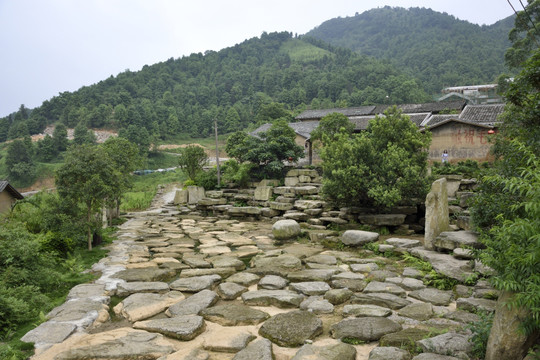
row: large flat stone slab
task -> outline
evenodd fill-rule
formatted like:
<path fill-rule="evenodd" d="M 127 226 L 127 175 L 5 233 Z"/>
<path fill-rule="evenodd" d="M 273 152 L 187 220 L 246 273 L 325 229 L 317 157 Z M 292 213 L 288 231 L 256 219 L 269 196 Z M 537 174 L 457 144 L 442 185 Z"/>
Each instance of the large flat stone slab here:
<path fill-rule="evenodd" d="M 142 293 L 132 294 L 114 307 L 114 312 L 118 315 L 125 317 L 129 321 L 133 322 L 148 318 L 166 310 L 167 308 L 176 303 L 183 300 L 185 296 L 179 292 L 171 291 L 171 292 L 164 294 Z"/>
<path fill-rule="evenodd" d="M 270 317 L 268 313 L 240 304 L 231 304 L 227 303 L 222 305 L 214 306 L 201 311 L 201 315 L 207 320 L 217 323 L 223 326 L 233 326 L 256 325 L 264 321 Z"/>
<path fill-rule="evenodd" d="M 203 290 L 187 298 L 172 305 L 166 310 L 165 314 L 170 317 L 185 315 L 197 315 L 203 310 L 211 306 L 217 302 L 219 298 L 217 294 L 213 291 L 209 290 Z"/>
<path fill-rule="evenodd" d="M 317 346 L 310 344 L 304 344 L 291 360 L 356 360 L 356 349 L 352 346 L 347 344 L 341 343 L 336 344 L 329 345 L 323 346 Z"/>
<path fill-rule="evenodd" d="M 169 291 L 170 289 L 168 284 L 164 282 L 127 282 L 118 284 L 116 294 L 121 297 L 125 297 L 134 293 L 164 293 Z"/>
<path fill-rule="evenodd" d="M 210 289 L 217 283 L 221 281 L 221 276 L 216 274 L 212 275 L 198 276 L 183 278 L 181 278 L 173 282 L 169 285 L 171 289 L 184 292 L 198 292 L 203 290 Z"/>
<path fill-rule="evenodd" d="M 351 318 L 345 319 L 336 324 L 332 325 L 330 331 L 333 338 L 340 339 L 348 338 L 349 339 L 355 339 L 363 341 L 375 341 L 380 339 L 384 335 L 402 330 L 401 325 L 391 320 L 384 317 L 362 317 L 360 318 Z"/>
<path fill-rule="evenodd" d="M 315 315 L 309 312 L 299 310 L 273 316 L 264 323 L 259 330 L 260 335 L 270 340 L 277 345 L 285 347 L 294 347 L 302 345 L 306 340 L 311 339 L 322 333 L 322 321 Z"/>
<path fill-rule="evenodd" d="M 394 310 L 399 309 L 408 305 L 412 302 L 395 295 L 387 293 L 371 293 L 367 294 L 357 293 L 349 300 L 353 304 L 371 304 L 386 307 Z"/>
<path fill-rule="evenodd" d="M 274 358 L 272 348 L 272 343 L 267 339 L 263 338 L 252 342 L 246 347 L 240 351 L 234 356 L 233 360 L 273 360 Z"/>
<path fill-rule="evenodd" d="M 295 292 L 288 290 L 259 290 L 255 291 L 249 291 L 242 294 L 242 299 L 246 305 L 259 306 L 271 306 L 273 305 L 282 308 L 290 308 L 299 307 L 301 302 L 304 300 L 304 296 Z"/>
<path fill-rule="evenodd" d="M 54 344 L 61 343 L 73 333 L 77 328 L 77 326 L 73 324 L 67 323 L 46 322 L 39 325 L 39 326 L 25 334 L 20 340 L 24 342 L 33 343 L 35 348 L 41 348 L 48 347 Z"/>
<path fill-rule="evenodd" d="M 132 325 L 136 329 L 140 329 L 152 332 L 156 332 L 172 338 L 184 341 L 192 340 L 203 332 L 205 328 L 205 324 L 203 319 L 201 316 L 193 315 L 184 315 L 182 316 L 178 316 L 171 318 L 158 319 L 136 322 Z"/>
<path fill-rule="evenodd" d="M 114 275 L 114 277 L 129 282 L 136 282 L 145 281 L 149 282 L 158 281 L 162 281 L 166 282 L 176 275 L 176 271 L 168 269 L 161 269 L 157 268 L 137 268 L 127 269 L 119 272 Z"/>
<path fill-rule="evenodd" d="M 409 250 L 411 254 L 429 262 L 435 271 L 441 274 L 461 282 L 464 282 L 468 277 L 473 276 L 473 272 L 468 261 L 455 259 L 452 255 L 444 254 L 419 248 L 413 248 Z"/>

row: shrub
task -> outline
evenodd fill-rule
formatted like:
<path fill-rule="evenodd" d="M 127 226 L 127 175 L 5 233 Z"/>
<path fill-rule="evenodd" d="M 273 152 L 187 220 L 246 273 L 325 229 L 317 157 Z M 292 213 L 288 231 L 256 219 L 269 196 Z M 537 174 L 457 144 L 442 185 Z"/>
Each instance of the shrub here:
<path fill-rule="evenodd" d="M 217 176 L 217 170 L 215 167 L 206 171 L 202 171 L 198 173 L 195 179 L 195 183 L 199 186 L 203 186 L 205 190 L 212 190 L 216 189 L 218 185 Z"/>
<path fill-rule="evenodd" d="M 182 150 L 179 157 L 179 165 L 181 169 L 185 172 L 189 179 L 194 180 L 199 173 L 203 171 L 203 165 L 207 162 L 208 158 L 203 148 L 199 146 L 193 145 L 189 145 Z"/>

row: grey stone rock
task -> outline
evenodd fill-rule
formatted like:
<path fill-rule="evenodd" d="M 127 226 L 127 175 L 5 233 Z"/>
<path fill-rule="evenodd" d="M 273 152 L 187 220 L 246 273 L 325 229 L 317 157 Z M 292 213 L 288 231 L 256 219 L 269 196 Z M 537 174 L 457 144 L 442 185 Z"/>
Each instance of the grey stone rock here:
<path fill-rule="evenodd" d="M 222 278 L 226 278 L 237 272 L 234 268 L 209 268 L 207 269 L 186 269 L 181 271 L 180 278 L 196 277 L 201 276 L 214 275 L 218 275 Z"/>
<path fill-rule="evenodd" d="M 407 277 L 394 277 L 390 278 L 386 278 L 386 282 L 391 283 L 398 285 L 404 289 L 410 291 L 422 289 L 426 287 L 421 280 L 416 279 Z"/>
<path fill-rule="evenodd" d="M 196 204 L 202 199 L 205 197 L 205 190 L 203 187 L 195 186 L 189 186 L 187 187 L 188 197 L 188 204 Z"/>
<path fill-rule="evenodd" d="M 404 307 L 398 311 L 399 316 L 403 316 L 417 320 L 422 321 L 428 320 L 430 318 L 434 315 L 433 305 L 430 303 L 414 303 Z"/>
<path fill-rule="evenodd" d="M 303 260 L 307 263 L 313 263 L 329 265 L 335 265 L 337 264 L 337 260 L 335 256 L 322 254 L 318 254 L 306 258 L 306 259 Z"/>
<path fill-rule="evenodd" d="M 182 261 L 189 266 L 193 268 L 210 268 L 213 266 L 209 262 L 205 260 L 203 256 L 199 255 L 193 255 L 187 256 L 187 255 L 183 257 Z"/>
<path fill-rule="evenodd" d="M 294 206 L 292 203 L 280 202 L 274 201 L 269 202 L 269 204 L 270 210 L 282 211 L 286 211 L 291 210 L 295 207 Z"/>
<path fill-rule="evenodd" d="M 323 346 L 317 346 L 310 344 L 304 344 L 291 360 L 356 360 L 356 349 L 352 346 L 347 344 L 341 343 L 336 344 Z"/>
<path fill-rule="evenodd" d="M 451 354 L 460 357 L 471 352 L 473 344 L 469 340 L 471 335 L 460 334 L 460 333 L 449 332 L 441 335 L 417 341 L 417 345 L 421 347 L 424 352 L 429 352 L 444 355 Z"/>
<path fill-rule="evenodd" d="M 385 241 L 385 242 L 390 245 L 394 246 L 395 248 L 408 249 L 410 248 L 422 246 L 422 244 L 419 240 L 400 238 L 390 238 Z"/>
<path fill-rule="evenodd" d="M 367 281 L 363 280 L 347 279 L 341 279 L 337 278 L 339 279 L 331 280 L 331 285 L 333 288 L 340 289 L 347 289 L 354 292 L 360 292 L 364 290 L 364 289 L 367 285 Z"/>
<path fill-rule="evenodd" d="M 221 336 L 210 338 L 205 339 L 203 345 L 203 349 L 215 352 L 235 353 L 241 350 L 247 346 L 249 342 L 250 342 L 257 337 L 249 332 L 243 330 L 239 331 L 234 331 L 230 333 L 225 336 Z"/>
<path fill-rule="evenodd" d="M 72 288 L 66 298 L 66 300 L 81 298 L 100 298 L 109 296 L 106 289 L 105 290 L 105 285 L 101 284 L 79 284 Z"/>
<path fill-rule="evenodd" d="M 341 288 L 337 288 L 339 289 L 332 289 L 326 292 L 324 296 L 324 299 L 328 300 L 331 304 L 336 305 L 338 305 L 344 303 L 349 300 L 349 298 L 353 295 L 353 291 L 349 289 Z"/>
<path fill-rule="evenodd" d="M 314 281 L 310 282 L 291 283 L 289 287 L 290 289 L 298 292 L 308 296 L 317 295 L 324 295 L 329 289 L 330 291 L 330 286 L 326 282 L 318 281 Z"/>
<path fill-rule="evenodd" d="M 354 304 L 350 305 L 345 305 L 343 309 L 343 316 L 346 317 L 352 316 L 357 317 L 387 317 L 392 314 L 392 310 L 388 309 L 388 308 L 375 305 L 363 305 Z"/>
<path fill-rule="evenodd" d="M 224 282 L 226 283 L 221 283 L 216 289 L 217 294 L 223 299 L 226 300 L 233 300 L 235 299 L 243 293 L 249 290 L 248 289 L 248 288 L 238 284 L 230 282 Z"/>
<path fill-rule="evenodd" d="M 240 351 L 234 356 L 233 360 L 273 360 L 274 358 L 272 348 L 272 343 L 267 339 L 263 338 L 252 342 L 246 347 Z"/>
<path fill-rule="evenodd" d="M 224 304 L 211 307 L 201 311 L 201 315 L 207 320 L 217 323 L 223 326 L 233 326 L 256 325 L 264 321 L 270 317 L 268 313 L 251 308 L 251 307 L 239 304 Z"/>
<path fill-rule="evenodd" d="M 34 343 L 34 348 L 44 348 L 54 344 L 61 343 L 73 333 L 77 329 L 76 325 L 69 323 L 65 323 L 49 322 L 51 321 L 40 324 L 39 326 L 28 332 L 21 338 L 21 341 L 30 343 Z"/>
<path fill-rule="evenodd" d="M 385 282 L 387 278 L 394 278 L 398 276 L 399 275 L 395 272 L 389 270 L 384 269 L 380 270 L 374 270 L 367 274 L 367 278 L 373 281 L 373 280 L 381 282 Z"/>
<path fill-rule="evenodd" d="M 447 185 L 447 181 L 445 178 L 441 178 L 432 183 L 431 190 L 426 197 L 426 214 L 425 227 L 424 246 L 429 250 L 434 250 L 434 242 L 436 238 L 440 233 L 449 229 L 448 191 Z"/>
<path fill-rule="evenodd" d="M 298 237 L 301 233 L 300 225 L 294 220 L 280 220 L 273 224 L 272 229 L 272 233 L 275 239 L 279 240 L 283 240 L 292 239 Z"/>
<path fill-rule="evenodd" d="M 300 195 L 311 195 L 318 194 L 319 192 L 319 188 L 315 186 L 312 186 L 308 185 L 306 186 L 298 186 L 294 188 L 295 194 Z"/>
<path fill-rule="evenodd" d="M 406 351 L 402 349 L 395 347 L 376 347 L 370 352 L 368 360 L 410 360 L 410 354 Z"/>
<path fill-rule="evenodd" d="M 185 299 L 170 306 L 166 311 L 166 315 L 172 317 L 184 315 L 197 315 L 203 310 L 212 305 L 217 301 L 219 297 L 214 291 L 208 290 L 203 290 Z"/>
<path fill-rule="evenodd" d="M 350 302 L 354 304 L 371 304 L 386 307 L 394 310 L 402 308 L 410 304 L 412 302 L 392 294 L 386 293 L 373 293 L 367 294 L 357 293 L 351 297 Z"/>
<path fill-rule="evenodd" d="M 287 275 L 288 279 L 293 282 L 318 281 L 328 281 L 340 270 L 334 269 L 310 269 L 306 270 L 291 272 Z"/>
<path fill-rule="evenodd" d="M 451 356 L 442 355 L 431 353 L 424 353 L 414 356 L 412 360 L 460 360 L 459 358 Z"/>
<path fill-rule="evenodd" d="M 455 310 L 457 311 L 452 311 L 447 313 L 443 315 L 444 318 L 456 321 L 467 324 L 477 322 L 481 320 L 481 318 L 477 315 L 473 313 L 467 311 L 459 310 Z"/>
<path fill-rule="evenodd" d="M 406 291 L 402 288 L 392 283 L 375 281 L 371 281 L 366 287 L 363 292 L 366 293 L 388 293 L 404 298 L 407 296 Z"/>
<path fill-rule="evenodd" d="M 312 339 L 322 333 L 322 321 L 315 315 L 309 312 L 299 310 L 286 313 L 278 314 L 270 318 L 263 324 L 259 330 L 260 335 L 270 340 L 277 345 L 285 347 L 296 347 L 304 344 L 305 340 Z"/>
<path fill-rule="evenodd" d="M 136 322 L 132 325 L 136 329 L 140 329 L 152 332 L 156 332 L 182 341 L 188 341 L 193 339 L 202 333 L 205 329 L 205 324 L 203 319 L 201 316 L 193 315 L 184 315 L 182 316 L 178 316 L 171 318 L 158 319 Z"/>
<path fill-rule="evenodd" d="M 164 282 L 129 282 L 127 283 L 119 283 L 117 287 L 116 295 L 123 297 L 127 296 L 134 293 L 148 292 L 157 293 L 164 293 L 170 290 L 169 285 Z"/>
<path fill-rule="evenodd" d="M 455 301 L 458 309 L 474 312 L 473 311 L 481 310 L 489 312 L 494 312 L 497 304 L 495 300 L 484 299 L 480 298 L 459 298 Z"/>
<path fill-rule="evenodd" d="M 283 218 L 292 220 L 299 221 L 304 222 L 302 221 L 307 221 L 310 217 L 309 215 L 303 212 L 294 211 L 292 212 L 288 212 L 284 214 L 283 213 Z"/>
<path fill-rule="evenodd" d="M 379 266 L 375 263 L 367 263 L 365 264 L 350 264 L 350 267 L 353 272 L 366 273 L 368 273 L 379 269 Z"/>
<path fill-rule="evenodd" d="M 259 280 L 261 278 L 257 275 L 252 273 L 246 272 L 241 272 L 232 275 L 225 280 L 225 282 L 231 282 L 236 283 L 243 286 L 250 286 L 256 284 Z"/>
<path fill-rule="evenodd" d="M 449 305 L 453 298 L 453 295 L 451 291 L 446 291 L 440 290 L 433 288 L 426 288 L 424 289 L 416 290 L 409 293 L 409 296 L 415 299 L 431 303 L 435 305 L 444 306 Z"/>
<path fill-rule="evenodd" d="M 359 318 L 351 318 L 345 319 L 331 326 L 330 332 L 333 338 L 339 339 L 348 338 L 357 339 L 363 341 L 375 341 L 380 339 L 383 335 L 399 331 L 402 329 L 401 325 L 393 321 L 383 317 L 363 317 Z"/>
<path fill-rule="evenodd" d="M 471 250 L 467 249 L 459 248 L 455 248 L 452 253 L 453 253 L 453 256 L 457 259 L 470 260 L 474 258 L 474 256 Z"/>
<path fill-rule="evenodd" d="M 304 296 L 292 291 L 288 290 L 260 290 L 256 291 L 249 291 L 242 294 L 242 299 L 245 304 L 255 306 L 269 306 L 273 305 L 282 308 L 288 308 L 299 307 L 300 303 L 304 300 Z"/>
<path fill-rule="evenodd" d="M 217 283 L 222 280 L 219 275 L 206 275 L 204 276 L 197 276 L 185 278 L 181 278 L 173 282 L 169 285 L 171 289 L 179 291 L 188 292 L 198 292 L 203 290 L 210 289 Z"/>
<path fill-rule="evenodd" d="M 235 257 L 225 256 L 220 256 L 213 258 L 209 259 L 209 260 L 213 266 L 213 267 L 218 268 L 226 267 L 226 268 L 230 267 L 234 268 L 238 271 L 244 270 L 246 267 L 244 263 L 242 261 Z"/>
<path fill-rule="evenodd" d="M 405 214 L 378 214 L 374 215 L 359 215 L 357 219 L 361 222 L 359 223 L 378 226 L 397 226 L 403 224 L 406 216 Z"/>
<path fill-rule="evenodd" d="M 306 310 L 312 312 L 316 314 L 331 314 L 334 310 L 334 306 L 328 301 L 317 296 L 312 296 L 304 300 L 300 305 L 300 310 Z"/>
<path fill-rule="evenodd" d="M 459 260 L 448 254 L 444 254 L 419 248 L 414 248 L 409 250 L 411 254 L 429 262 L 435 271 L 450 278 L 463 282 L 470 276 L 474 276 L 469 262 L 464 260 Z"/>
<path fill-rule="evenodd" d="M 273 187 L 269 186 L 259 186 L 255 189 L 254 196 L 254 200 L 259 201 L 267 201 L 271 198 L 273 191 Z"/>
<path fill-rule="evenodd" d="M 444 231 L 439 234 L 435 239 L 433 243 L 434 247 L 438 249 L 447 250 L 453 250 L 457 248 L 469 247 L 480 248 L 482 245 L 478 241 L 478 236 L 476 233 L 469 231 Z"/>
<path fill-rule="evenodd" d="M 270 290 L 277 290 L 285 288 L 288 284 L 290 282 L 286 279 L 282 277 L 274 275 L 267 275 L 260 279 L 260 280 L 258 284 L 258 288 L 260 288 Z"/>
<path fill-rule="evenodd" d="M 261 213 L 261 208 L 253 206 L 246 206 L 242 207 L 232 207 L 227 210 L 227 213 L 232 216 L 253 215 L 260 215 Z"/>
<path fill-rule="evenodd" d="M 325 202 L 317 200 L 296 200 L 294 203 L 295 208 L 300 209 L 298 210 L 315 209 L 322 208 L 325 204 Z"/>
<path fill-rule="evenodd" d="M 423 276 L 422 272 L 414 268 L 407 267 L 409 268 L 404 268 L 403 271 L 402 276 L 404 277 L 417 279 L 421 279 Z"/>
<path fill-rule="evenodd" d="M 166 282 L 176 275 L 176 271 L 168 269 L 150 268 L 135 268 L 123 270 L 115 274 L 114 277 L 120 279 L 124 280 L 128 282 L 138 282 L 145 281 L 149 282 L 160 281 Z"/>
<path fill-rule="evenodd" d="M 121 315 L 131 322 L 133 322 L 148 318 L 162 312 L 170 306 L 184 299 L 184 295 L 176 291 L 172 291 L 164 294 L 144 293 L 136 293 L 129 296 L 117 305 L 113 309 L 116 314 Z"/>
<path fill-rule="evenodd" d="M 380 346 L 406 347 L 410 346 L 418 340 L 420 340 L 430 335 L 430 330 L 419 328 L 408 328 L 403 330 L 382 336 L 380 340 Z"/>
<path fill-rule="evenodd" d="M 61 352 L 55 356 L 55 360 L 91 359 L 95 359 L 97 353 L 101 359 L 155 359 L 170 354 L 175 351 L 174 347 L 167 341 L 163 340 L 163 335 L 129 328 L 121 328 L 110 331 L 87 335 L 84 344 L 79 346 L 75 344 L 65 351 Z M 111 339 L 115 339 L 114 343 Z"/>
<path fill-rule="evenodd" d="M 346 245 L 353 246 L 360 246 L 364 244 L 372 242 L 377 241 L 379 237 L 378 233 L 359 230 L 348 230 L 343 233 L 341 238 L 342 242 Z"/>

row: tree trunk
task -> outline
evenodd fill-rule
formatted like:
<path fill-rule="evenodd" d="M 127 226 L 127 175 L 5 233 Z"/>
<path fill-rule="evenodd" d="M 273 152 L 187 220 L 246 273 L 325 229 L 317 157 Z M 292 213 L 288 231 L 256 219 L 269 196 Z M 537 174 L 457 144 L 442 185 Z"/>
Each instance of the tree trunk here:
<path fill-rule="evenodd" d="M 538 337 L 538 333 L 527 336 L 523 334 L 519 327 L 522 320 L 530 316 L 529 312 L 524 309 L 509 309 L 506 303 L 512 298 L 513 294 L 509 292 L 503 292 L 498 300 L 495 314 L 488 342 L 485 360 L 522 360 L 526 355 L 528 350 Z"/>
<path fill-rule="evenodd" d="M 91 251 L 92 249 L 92 240 L 91 221 L 91 207 L 90 205 L 87 209 L 87 234 L 88 250 Z"/>

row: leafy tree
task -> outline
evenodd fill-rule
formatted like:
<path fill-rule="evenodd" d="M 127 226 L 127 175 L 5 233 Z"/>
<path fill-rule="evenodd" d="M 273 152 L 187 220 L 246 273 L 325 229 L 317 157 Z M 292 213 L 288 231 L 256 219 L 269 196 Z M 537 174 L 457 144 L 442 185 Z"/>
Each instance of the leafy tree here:
<path fill-rule="evenodd" d="M 225 150 L 229 157 L 236 159 L 240 163 L 245 162 L 245 156 L 248 150 L 248 139 L 249 135 L 243 131 L 238 131 L 228 136 Z"/>
<path fill-rule="evenodd" d="M 370 122 L 366 131 L 353 136 L 343 131 L 334 136 L 333 141 L 327 141 L 321 152 L 324 176 L 323 185 L 323 192 L 327 198 L 340 205 L 359 206 L 372 206 L 384 209 L 403 203 L 410 203 L 417 199 L 423 199 L 428 190 L 427 167 L 427 152 L 432 136 L 428 133 L 421 133 L 414 124 L 395 107 L 386 111 L 384 116 L 379 116 Z"/>
<path fill-rule="evenodd" d="M 68 141 L 67 135 L 68 135 L 66 126 L 64 124 L 60 123 L 55 126 L 53 133 L 53 139 L 56 149 L 58 152 L 65 151 L 67 148 L 69 140 Z"/>
<path fill-rule="evenodd" d="M 126 129 L 119 132 L 119 136 L 126 139 L 137 146 L 139 150 L 139 152 L 142 157 L 146 157 L 148 153 L 150 147 L 151 141 L 151 136 L 146 128 L 134 125 L 129 125 Z"/>
<path fill-rule="evenodd" d="M 195 145 L 189 145 L 181 150 L 179 158 L 179 166 L 186 174 L 190 180 L 196 180 L 197 174 L 203 170 L 203 165 L 207 163 L 208 157 L 203 148 L 199 146 Z"/>
<path fill-rule="evenodd" d="M 70 148 L 65 157 L 65 163 L 57 170 L 55 179 L 58 193 L 62 198 L 75 203 L 80 203 L 84 204 L 86 211 L 85 223 L 87 231 L 87 237 L 88 249 L 92 251 L 92 235 L 100 226 L 100 218 L 95 222 L 94 215 L 99 212 L 105 200 L 112 195 L 112 187 L 116 185 L 116 175 L 113 164 L 104 149 L 98 146 L 84 144 L 86 145 L 75 146 Z"/>
<path fill-rule="evenodd" d="M 20 183 L 23 185 L 29 185 L 35 175 L 35 165 L 32 156 L 32 150 L 28 148 L 27 144 L 23 141 L 19 140 L 14 140 L 8 147 L 5 162 L 8 171 L 8 175 L 10 179 Z"/>
<path fill-rule="evenodd" d="M 348 117 L 340 113 L 332 113 L 323 117 L 320 121 L 318 126 L 311 134 L 311 140 L 314 141 L 318 140 L 323 142 L 323 137 L 326 136 L 331 139 L 337 134 L 343 131 L 347 133 L 352 134 L 354 128 L 354 124 L 349 121 Z"/>
<path fill-rule="evenodd" d="M 528 0 L 528 4 L 525 11 L 521 11 L 517 13 L 514 23 L 514 27 L 510 32 L 508 36 L 513 45 L 506 51 L 505 56 L 506 64 L 513 68 L 520 68 L 524 63 L 540 45 L 540 1 L 536 0 Z"/>
<path fill-rule="evenodd" d="M 49 162 L 55 158 L 59 154 L 55 146 L 53 138 L 47 134 L 44 138 L 37 143 L 38 148 L 37 153 L 40 160 L 45 162 Z"/>
<path fill-rule="evenodd" d="M 74 128 L 74 137 L 73 142 L 77 145 L 88 144 L 92 144 L 96 142 L 96 140 L 94 132 L 90 130 L 81 122 Z"/>

